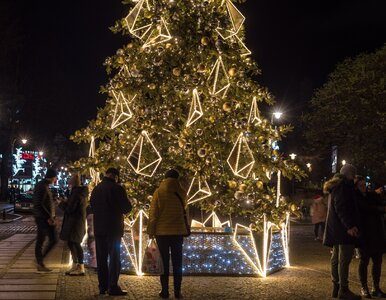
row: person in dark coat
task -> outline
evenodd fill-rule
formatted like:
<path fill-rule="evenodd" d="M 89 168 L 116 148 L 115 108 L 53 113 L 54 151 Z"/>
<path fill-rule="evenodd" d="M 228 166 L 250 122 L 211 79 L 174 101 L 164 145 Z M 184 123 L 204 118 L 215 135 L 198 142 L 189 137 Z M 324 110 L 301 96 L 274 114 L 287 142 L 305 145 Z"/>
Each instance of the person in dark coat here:
<path fill-rule="evenodd" d="M 359 276 L 361 283 L 361 295 L 367 298 L 378 297 L 385 298 L 386 294 L 380 289 L 380 282 L 382 263 L 382 256 L 386 249 L 386 234 L 384 221 L 385 205 L 377 196 L 376 194 L 367 192 L 366 187 L 366 181 L 364 177 L 360 176 L 356 176 L 355 181 L 356 189 L 356 193 L 360 210 L 361 220 L 361 230 L 363 237 L 363 241 L 359 249 L 360 256 L 359 269 Z M 371 258 L 373 263 L 372 270 L 373 287 L 371 293 L 368 288 L 367 281 L 368 266 Z"/>
<path fill-rule="evenodd" d="M 96 244 L 97 264 L 99 287 L 100 294 L 105 294 L 107 291 L 109 295 L 125 295 L 128 293 L 119 287 L 118 282 L 121 267 L 120 258 L 120 249 L 121 241 L 124 231 L 124 215 L 130 212 L 132 208 L 131 204 L 127 197 L 126 191 L 122 186 L 118 184 L 119 176 L 119 171 L 114 168 L 109 168 L 106 172 L 106 174 L 102 181 L 93 190 L 91 194 L 91 206 L 94 218 L 94 231 Z"/>
<path fill-rule="evenodd" d="M 64 212 L 64 217 L 60 234 L 60 239 L 66 241 L 70 250 L 73 262 L 72 267 L 64 274 L 73 276 L 80 275 L 84 275 L 85 273 L 83 258 L 83 250 L 81 246 L 81 243 L 85 235 L 86 210 L 88 193 L 88 188 L 81 185 L 80 175 L 76 173 L 69 179 L 69 185 L 72 187 L 67 201 L 60 201 L 59 206 Z"/>
<path fill-rule="evenodd" d="M 332 247 L 331 268 L 331 273 L 333 284 L 333 288 L 332 297 L 342 299 L 361 299 L 361 296 L 356 295 L 349 290 L 348 284 L 349 266 L 351 262 L 355 247 L 359 241 L 359 227 L 360 222 L 358 205 L 357 205 L 353 178 L 356 174 L 356 168 L 350 164 L 346 164 L 341 168 L 340 173 L 334 176 L 331 180 L 327 181 L 324 187 L 325 192 L 329 193 L 327 220 L 324 236 L 324 245 Z"/>
<path fill-rule="evenodd" d="M 35 254 L 37 266 L 37 272 L 40 273 L 50 272 L 53 271 L 45 266 L 43 260 L 46 255 L 50 252 L 57 242 L 55 214 L 55 206 L 52 194 L 48 186 L 55 183 L 57 179 L 57 175 L 56 171 L 52 169 L 48 169 L 46 173 L 45 178 L 36 185 L 33 196 L 34 212 L 34 216 L 37 228 L 37 235 L 35 247 Z M 48 238 L 48 243 L 45 249 L 43 251 L 43 245 L 47 236 Z"/>

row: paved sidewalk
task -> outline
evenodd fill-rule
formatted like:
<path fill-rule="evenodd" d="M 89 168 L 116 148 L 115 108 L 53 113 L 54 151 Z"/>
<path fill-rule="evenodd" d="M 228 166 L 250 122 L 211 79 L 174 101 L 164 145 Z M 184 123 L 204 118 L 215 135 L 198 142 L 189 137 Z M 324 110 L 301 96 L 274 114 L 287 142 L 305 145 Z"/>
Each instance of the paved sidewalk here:
<path fill-rule="evenodd" d="M 37 274 L 36 271 L 34 254 L 35 238 L 35 234 L 16 234 L 11 237 L 4 240 L 0 241 L 0 299 L 55 299 L 59 273 L 62 267 L 63 244 L 59 243 L 46 258 L 45 262 L 50 268 L 54 268 L 53 272 L 48 274 Z"/>

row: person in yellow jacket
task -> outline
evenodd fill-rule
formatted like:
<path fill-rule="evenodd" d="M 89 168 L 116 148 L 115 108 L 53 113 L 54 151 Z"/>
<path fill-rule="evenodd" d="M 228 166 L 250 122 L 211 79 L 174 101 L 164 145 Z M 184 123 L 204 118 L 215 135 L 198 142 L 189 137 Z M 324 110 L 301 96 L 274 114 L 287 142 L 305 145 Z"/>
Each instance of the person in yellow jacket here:
<path fill-rule="evenodd" d="M 186 193 L 179 183 L 179 174 L 176 170 L 172 169 L 166 172 L 165 177 L 158 188 L 154 193 L 151 203 L 148 227 L 147 231 L 150 238 L 156 238 L 157 244 L 160 252 L 164 267 L 164 272 L 160 277 L 162 289 L 159 295 L 162 298 L 169 298 L 169 252 L 170 250 L 172 260 L 174 281 L 174 290 L 175 298 L 181 298 L 182 264 L 183 237 L 191 233 L 187 223 L 185 207 L 186 205 Z"/>

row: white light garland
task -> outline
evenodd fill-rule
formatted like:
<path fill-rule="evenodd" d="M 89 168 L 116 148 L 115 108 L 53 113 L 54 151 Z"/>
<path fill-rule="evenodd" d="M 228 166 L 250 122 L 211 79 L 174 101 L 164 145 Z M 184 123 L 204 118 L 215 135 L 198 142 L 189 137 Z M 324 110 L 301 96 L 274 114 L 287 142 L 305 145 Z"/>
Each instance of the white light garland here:
<path fill-rule="evenodd" d="M 140 0 L 136 5 L 131 11 L 125 19 L 127 27 L 128 27 L 130 33 L 134 36 L 140 39 L 145 39 L 147 34 L 149 33 L 152 26 L 152 22 L 150 21 L 147 23 L 143 25 L 138 25 L 138 18 L 141 17 L 141 19 L 147 19 L 144 16 L 145 12 L 150 10 L 150 6 L 148 0 Z"/>
<path fill-rule="evenodd" d="M 254 96 L 252 101 L 250 113 L 249 117 L 248 122 L 248 123 L 252 123 L 257 122 L 258 125 L 262 123 L 262 121 L 260 115 L 260 114 L 257 103 L 257 98 L 255 97 Z"/>
<path fill-rule="evenodd" d="M 280 169 L 277 173 L 277 183 L 276 200 L 276 207 L 279 207 L 280 203 L 281 193 L 281 171 Z"/>
<path fill-rule="evenodd" d="M 161 16 L 160 24 L 155 25 L 155 29 L 153 29 L 144 45 L 142 47 L 144 48 L 152 46 L 169 41 L 172 37 L 170 34 L 169 30 L 165 21 Z"/>
<path fill-rule="evenodd" d="M 128 101 L 121 91 L 117 94 L 115 91 L 111 91 L 116 101 L 116 104 L 113 117 L 111 128 L 114 129 L 120 125 L 131 119 L 133 115 L 129 107 L 129 105 Z M 130 102 L 131 102 L 135 99 L 137 95 L 134 95 Z"/>
<path fill-rule="evenodd" d="M 249 146 L 246 138 L 242 132 L 238 138 L 227 160 L 227 162 L 234 174 L 235 175 L 245 179 L 248 177 L 255 163 L 255 158 L 254 160 L 253 154 Z"/>
<path fill-rule="evenodd" d="M 153 143 L 150 139 L 146 131 L 142 131 L 142 132 L 136 143 L 133 148 L 127 160 L 134 171 L 138 174 L 149 177 L 153 176 L 162 160 L 162 158 Z M 149 161 L 145 161 L 148 155 L 152 155 L 154 157 Z M 147 155 L 143 154 L 145 150 Z"/>
<path fill-rule="evenodd" d="M 193 91 L 193 95 L 191 105 L 187 122 L 186 127 L 188 127 L 190 126 L 203 116 L 203 112 L 197 89 L 194 89 Z"/>
<path fill-rule="evenodd" d="M 203 176 L 197 174 L 197 172 L 196 172 L 192 180 L 189 188 L 187 193 L 188 197 L 187 203 L 188 205 L 204 199 L 211 196 L 213 194 L 212 193 L 206 180 Z"/>
<path fill-rule="evenodd" d="M 221 5 L 223 5 L 226 1 L 227 11 L 232 23 L 232 27 L 231 29 L 217 28 L 216 30 L 219 35 L 225 40 L 230 38 L 236 35 L 240 30 L 245 20 L 245 18 L 232 2 L 231 0 L 224 0 Z"/>
<path fill-rule="evenodd" d="M 213 67 L 209 76 L 208 81 L 210 81 L 213 83 L 210 92 L 213 95 L 222 95 L 222 97 L 225 97 L 228 90 L 230 86 L 230 82 L 229 77 L 221 56 L 220 55 Z"/>

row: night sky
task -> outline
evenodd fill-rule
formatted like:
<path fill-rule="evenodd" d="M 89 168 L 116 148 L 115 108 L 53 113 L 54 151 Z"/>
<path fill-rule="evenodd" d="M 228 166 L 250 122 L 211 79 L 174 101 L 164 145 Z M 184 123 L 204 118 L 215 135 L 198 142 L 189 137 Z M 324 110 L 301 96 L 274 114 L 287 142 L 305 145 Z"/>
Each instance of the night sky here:
<path fill-rule="evenodd" d="M 99 94 L 99 87 L 107 81 L 107 76 L 102 65 L 105 58 L 113 54 L 122 44 L 127 43 L 128 38 L 112 34 L 108 29 L 117 19 L 127 15 L 128 7 L 121 4 L 119 0 L 81 0 L 63 1 L 41 0 L 30 1 L 20 0 L 0 0 L 1 1 L 18 1 L 22 4 L 16 13 L 22 20 L 25 42 L 23 52 L 23 93 L 27 103 L 24 108 L 23 130 L 30 136 L 51 138 L 56 132 L 68 136 L 77 129 L 86 125 L 88 120 L 94 118 L 97 106 L 103 106 L 106 98 Z M 310 98 L 314 89 L 320 87 L 338 62 L 349 56 L 354 56 L 364 51 L 370 52 L 382 46 L 386 41 L 386 1 L 380 0 L 291 1 L 249 0 L 245 4 L 237 5 L 246 17 L 247 45 L 253 52 L 253 57 L 258 63 L 263 72 L 260 82 L 268 87 L 276 97 L 279 105 L 283 108 L 289 122 L 296 123 L 296 119 L 306 108 L 306 103 Z"/>

